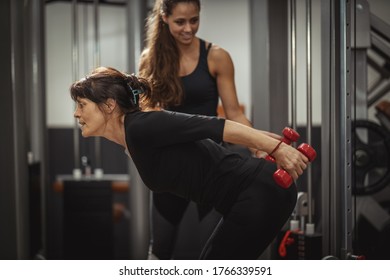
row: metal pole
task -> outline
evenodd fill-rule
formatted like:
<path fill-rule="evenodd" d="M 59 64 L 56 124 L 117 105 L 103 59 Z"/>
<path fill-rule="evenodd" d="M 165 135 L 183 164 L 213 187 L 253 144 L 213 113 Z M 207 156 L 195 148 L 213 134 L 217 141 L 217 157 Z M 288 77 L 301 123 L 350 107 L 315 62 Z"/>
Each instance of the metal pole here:
<path fill-rule="evenodd" d="M 130 259 L 146 259 L 148 254 L 150 239 L 150 210 L 149 206 L 150 196 L 150 192 L 143 182 L 139 174 L 133 161 L 130 158 L 129 163 L 129 172 L 131 188 L 129 194 L 129 203 L 130 211 L 132 214 L 129 226 L 131 231 L 129 236 L 130 254 Z M 146 1 L 138 0 L 133 0 L 127 2 L 128 50 L 129 57 L 128 58 L 130 72 L 135 72 L 138 67 L 138 59 L 141 53 L 143 38 L 144 20 L 146 17 Z"/>
<path fill-rule="evenodd" d="M 297 70 L 296 61 L 296 0 L 291 0 L 290 4 L 290 15 L 291 27 L 290 25 L 291 31 L 290 29 L 291 35 L 291 125 L 294 130 L 298 129 L 297 128 L 296 112 L 297 104 L 296 80 L 296 68 Z"/>
<path fill-rule="evenodd" d="M 297 104 L 297 99 L 296 82 L 297 78 L 296 75 L 297 71 L 296 59 L 297 55 L 296 48 L 296 4 L 296 0 L 290 0 L 290 37 L 291 35 L 290 42 L 290 87 L 291 85 L 290 94 L 290 104 L 291 122 L 291 126 L 296 132 L 297 128 L 297 118 L 296 114 Z M 290 229 L 294 230 L 298 227 L 299 223 L 297 210 L 297 206 L 293 213 L 293 218 L 290 222 Z M 294 182 L 298 188 L 298 181 Z M 296 147 L 295 141 L 292 146 Z M 304 226 L 304 223 L 301 222 L 301 226 Z"/>
<path fill-rule="evenodd" d="M 306 127 L 307 133 L 307 142 L 310 146 L 312 137 L 311 134 L 312 124 L 312 36 L 311 38 L 312 32 L 311 15 L 312 11 L 311 6 L 311 0 L 306 0 L 306 5 L 307 35 L 307 123 Z M 308 224 L 313 224 L 312 217 L 313 217 L 312 200 L 312 181 L 311 166 L 309 163 L 307 170 L 307 179 L 308 201 Z M 312 228 L 308 233 L 314 233 Z"/>
<path fill-rule="evenodd" d="M 83 47 L 84 65 L 84 73 L 88 73 L 91 69 L 90 70 L 89 58 L 88 41 L 89 41 L 88 32 L 89 32 L 88 28 L 89 16 L 88 5 L 83 5 L 83 41 L 84 49 Z"/>
<path fill-rule="evenodd" d="M 352 96 L 351 89 L 352 89 L 351 82 L 353 80 L 350 74 L 352 65 L 351 59 L 351 8 L 356 5 L 349 3 L 352 1 L 344 0 L 340 2 L 340 59 L 341 63 L 340 68 L 340 123 L 340 166 L 342 170 L 341 175 L 341 205 L 342 221 L 341 256 L 346 259 L 352 250 L 352 195 L 351 182 L 352 166 L 352 143 L 351 139 L 352 129 L 352 121 L 351 112 L 352 104 L 351 100 Z"/>
<path fill-rule="evenodd" d="M 78 66 L 79 58 L 79 50 L 78 29 L 79 25 L 78 24 L 78 7 L 77 0 L 73 0 L 72 3 L 72 77 L 73 81 L 79 80 L 79 64 Z M 77 120 L 75 119 L 73 132 L 74 154 L 74 165 L 73 174 L 75 178 L 79 178 L 81 176 L 80 159 L 80 153 L 79 132 L 79 128 Z"/>
<path fill-rule="evenodd" d="M 337 147 L 335 138 L 336 132 L 334 124 L 335 114 L 335 106 L 336 78 L 338 71 L 337 65 L 339 61 L 336 56 L 336 50 L 339 49 L 337 43 L 336 16 L 334 0 L 330 1 L 326 0 L 321 0 L 321 43 L 323 47 L 321 50 L 321 63 L 322 67 L 321 76 L 321 101 L 322 105 L 321 116 L 322 121 L 321 126 L 321 210 L 322 228 L 321 233 L 323 238 L 322 245 L 323 256 L 332 255 L 337 256 L 334 244 L 335 237 L 334 233 L 338 233 L 337 223 L 333 218 L 338 206 L 337 194 L 333 190 L 337 186 L 336 173 L 338 169 L 335 163 L 337 153 L 336 151 Z"/>
<path fill-rule="evenodd" d="M 99 26 L 99 0 L 94 0 L 94 67 L 96 67 L 100 66 L 100 45 Z"/>
<path fill-rule="evenodd" d="M 30 103 L 29 126 L 30 149 L 31 153 L 29 153 L 30 164 L 39 164 L 40 181 L 39 185 L 40 201 L 39 201 L 41 221 L 41 234 L 39 251 L 31 252 L 32 256 L 36 258 L 43 258 L 46 254 L 46 217 L 47 177 L 47 140 L 45 100 L 46 100 L 44 87 L 45 83 L 44 58 L 44 4 L 42 0 L 34 0 L 29 2 L 26 6 L 28 14 L 25 18 L 29 20 L 25 23 L 28 30 L 29 47 L 26 53 L 26 67 L 27 71 L 26 75 L 29 95 L 28 96 Z M 38 242 L 36 239 L 29 242 Z"/>
<path fill-rule="evenodd" d="M 99 0 L 94 0 L 94 66 L 95 68 L 100 66 L 100 46 L 99 25 Z M 101 158 L 101 138 L 99 137 L 95 137 L 95 162 L 96 160 L 95 168 L 95 172 L 94 172 L 96 177 L 100 177 L 104 174 L 103 173 Z"/>

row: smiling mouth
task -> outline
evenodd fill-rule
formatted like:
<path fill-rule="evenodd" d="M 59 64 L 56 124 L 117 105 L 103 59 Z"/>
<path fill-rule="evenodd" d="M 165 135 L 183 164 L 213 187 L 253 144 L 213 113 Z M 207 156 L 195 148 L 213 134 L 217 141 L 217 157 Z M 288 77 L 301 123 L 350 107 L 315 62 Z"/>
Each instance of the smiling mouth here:
<path fill-rule="evenodd" d="M 85 124 L 84 122 L 79 122 L 79 125 L 80 129 L 84 129 L 83 128 Z"/>

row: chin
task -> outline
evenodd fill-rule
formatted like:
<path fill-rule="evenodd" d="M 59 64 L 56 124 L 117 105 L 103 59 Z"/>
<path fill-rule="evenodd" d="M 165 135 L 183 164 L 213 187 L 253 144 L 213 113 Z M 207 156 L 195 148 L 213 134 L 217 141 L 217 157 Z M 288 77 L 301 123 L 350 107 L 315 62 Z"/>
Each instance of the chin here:
<path fill-rule="evenodd" d="M 188 45 L 192 44 L 193 40 L 193 38 L 189 39 L 184 39 L 182 42 L 183 44 Z"/>
<path fill-rule="evenodd" d="M 189 45 L 193 42 L 194 38 L 195 37 L 193 37 L 189 38 L 185 39 L 187 38 L 181 38 L 180 40 L 181 44 L 188 45 Z"/>
<path fill-rule="evenodd" d="M 89 134 L 83 130 L 82 130 L 81 134 L 84 138 L 92 136 Z"/>

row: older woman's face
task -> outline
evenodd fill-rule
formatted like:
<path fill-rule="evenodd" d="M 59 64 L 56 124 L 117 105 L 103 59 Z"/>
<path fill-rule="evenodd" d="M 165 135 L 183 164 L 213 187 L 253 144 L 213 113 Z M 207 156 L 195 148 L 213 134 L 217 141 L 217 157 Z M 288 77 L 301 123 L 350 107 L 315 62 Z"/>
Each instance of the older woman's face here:
<path fill-rule="evenodd" d="M 79 124 L 82 131 L 82 137 L 98 136 L 102 136 L 104 132 L 106 125 L 106 120 L 104 114 L 100 109 L 97 104 L 90 100 L 85 98 L 79 98 L 76 102 L 76 109 L 73 116 L 77 119 Z"/>

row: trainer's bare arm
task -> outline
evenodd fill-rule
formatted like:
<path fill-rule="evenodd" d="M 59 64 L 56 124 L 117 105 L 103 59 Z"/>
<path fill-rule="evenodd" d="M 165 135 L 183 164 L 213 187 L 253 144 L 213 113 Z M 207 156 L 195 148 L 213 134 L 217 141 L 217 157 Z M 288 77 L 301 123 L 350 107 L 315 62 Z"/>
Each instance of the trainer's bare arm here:
<path fill-rule="evenodd" d="M 230 120 L 226 120 L 223 135 L 223 140 L 230 143 L 243 145 L 249 148 L 253 148 L 270 153 L 279 143 L 281 137 L 271 133 L 255 129 Z M 308 163 L 308 158 L 296 149 L 284 143 L 282 143 L 272 156 L 275 158 L 277 165 L 285 170 L 295 179 L 302 174 Z"/>

